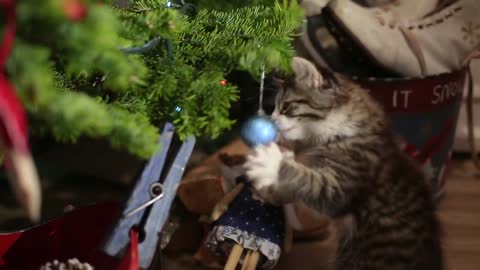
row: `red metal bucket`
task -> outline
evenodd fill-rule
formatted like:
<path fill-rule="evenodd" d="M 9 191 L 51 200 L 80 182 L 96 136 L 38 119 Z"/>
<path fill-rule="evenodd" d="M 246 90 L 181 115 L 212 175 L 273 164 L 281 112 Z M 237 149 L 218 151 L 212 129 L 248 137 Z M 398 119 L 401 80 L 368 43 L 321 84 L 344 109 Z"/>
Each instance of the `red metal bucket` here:
<path fill-rule="evenodd" d="M 119 204 L 113 203 L 103 203 L 74 210 L 60 217 L 41 225 L 17 232 L 0 234 L 0 269 L 25 270 L 37 270 L 48 262 L 57 260 L 65 263 L 68 259 L 77 258 L 80 262 L 90 264 L 97 270 L 138 270 L 138 237 L 136 232 L 130 231 L 131 242 L 122 258 L 109 257 L 101 251 L 101 246 L 118 215 L 120 208 Z"/>
<path fill-rule="evenodd" d="M 433 182 L 437 197 L 443 196 L 445 185 L 445 170 L 450 159 L 456 126 L 461 106 L 465 82 L 469 71 L 465 68 L 454 72 L 420 78 L 384 79 L 370 78 L 354 79 L 370 91 L 371 95 L 379 102 L 390 117 L 394 130 L 403 144 L 405 151 L 422 163 L 430 174 Z"/>

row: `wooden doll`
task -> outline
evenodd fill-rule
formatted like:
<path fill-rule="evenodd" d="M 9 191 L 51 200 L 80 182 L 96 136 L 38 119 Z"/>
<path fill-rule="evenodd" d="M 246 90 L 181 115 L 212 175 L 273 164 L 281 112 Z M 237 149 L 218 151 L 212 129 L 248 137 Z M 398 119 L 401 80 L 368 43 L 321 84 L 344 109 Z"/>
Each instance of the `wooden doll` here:
<path fill-rule="evenodd" d="M 243 270 L 253 270 L 258 266 L 263 269 L 270 269 L 274 267 L 278 260 L 283 246 L 290 241 L 285 241 L 285 237 L 290 238 L 290 233 L 286 225 L 283 207 L 279 206 L 274 206 L 264 202 L 258 197 L 246 178 L 243 174 L 236 176 L 235 169 L 239 173 L 238 167 L 245 161 L 243 156 L 229 156 L 223 153 L 220 158 L 230 173 L 226 180 L 230 181 L 234 180 L 233 187 L 216 206 L 212 213 L 212 228 L 206 240 L 206 245 L 218 255 L 228 257 L 224 269 L 233 270 L 240 263 Z"/>

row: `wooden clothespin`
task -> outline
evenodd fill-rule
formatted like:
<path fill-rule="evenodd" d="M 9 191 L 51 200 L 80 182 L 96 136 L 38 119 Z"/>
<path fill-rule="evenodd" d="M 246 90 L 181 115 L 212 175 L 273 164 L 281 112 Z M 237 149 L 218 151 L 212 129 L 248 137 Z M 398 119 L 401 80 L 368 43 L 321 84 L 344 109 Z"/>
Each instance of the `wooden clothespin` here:
<path fill-rule="evenodd" d="M 130 241 L 129 233 L 132 229 L 137 231 L 140 239 L 138 247 L 139 259 L 139 264 L 141 269 L 146 269 L 151 265 L 156 253 L 161 237 L 162 230 L 168 219 L 171 206 L 176 195 L 176 191 L 183 175 L 186 164 L 192 152 L 195 142 L 195 136 L 190 136 L 180 145 L 171 142 L 178 139 L 175 135 L 175 128 L 171 123 L 167 123 L 164 127 L 160 140 L 160 148 L 156 154 L 149 160 L 124 207 L 120 217 L 117 221 L 105 243 L 103 250 L 108 255 L 119 258 Z"/>

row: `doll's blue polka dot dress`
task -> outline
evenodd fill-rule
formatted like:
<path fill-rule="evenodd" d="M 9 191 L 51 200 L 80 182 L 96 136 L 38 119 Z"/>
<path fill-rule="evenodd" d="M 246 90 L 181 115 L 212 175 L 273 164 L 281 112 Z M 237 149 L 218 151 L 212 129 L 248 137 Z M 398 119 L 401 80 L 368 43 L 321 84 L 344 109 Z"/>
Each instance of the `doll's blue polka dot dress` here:
<path fill-rule="evenodd" d="M 245 186 L 239 194 L 230 204 L 227 211 L 214 223 L 207 240 L 207 246 L 219 255 L 228 257 L 233 244 L 237 243 L 241 245 L 246 249 L 256 250 L 264 256 L 259 266 L 265 269 L 271 269 L 276 263 L 280 255 L 285 235 L 285 220 L 283 208 L 264 203 L 252 197 L 251 187 L 244 176 L 237 178 L 238 182 L 245 182 Z"/>

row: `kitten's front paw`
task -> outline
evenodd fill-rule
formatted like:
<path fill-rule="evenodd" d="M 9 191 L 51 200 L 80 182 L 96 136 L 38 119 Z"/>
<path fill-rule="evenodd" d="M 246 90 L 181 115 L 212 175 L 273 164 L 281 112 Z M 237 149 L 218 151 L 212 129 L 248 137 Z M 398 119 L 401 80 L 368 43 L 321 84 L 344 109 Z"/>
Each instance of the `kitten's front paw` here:
<path fill-rule="evenodd" d="M 253 186 L 258 190 L 273 185 L 278 182 L 278 173 L 280 168 L 281 162 L 284 157 L 279 147 L 275 142 L 270 144 L 257 146 L 253 155 L 249 155 L 245 164 L 246 172 L 247 177 L 252 181 Z"/>

